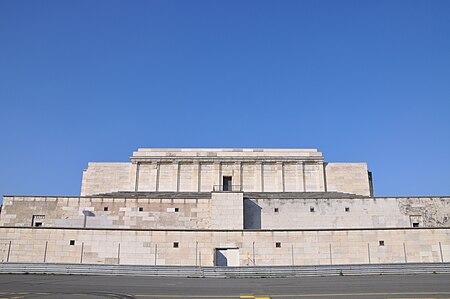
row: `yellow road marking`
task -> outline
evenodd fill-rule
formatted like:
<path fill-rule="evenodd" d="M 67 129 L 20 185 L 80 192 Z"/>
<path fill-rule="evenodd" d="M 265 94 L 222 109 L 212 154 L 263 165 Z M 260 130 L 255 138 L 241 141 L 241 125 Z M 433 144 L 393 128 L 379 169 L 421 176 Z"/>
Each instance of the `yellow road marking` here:
<path fill-rule="evenodd" d="M 362 296 L 386 296 L 411 295 L 415 296 L 420 295 L 450 295 L 450 292 L 393 292 L 391 293 L 373 292 L 371 293 L 333 293 L 289 294 L 272 294 L 271 297 L 283 298 L 296 297 L 340 297 L 347 296 L 351 297 Z M 271 298 L 266 296 L 244 295 L 179 295 L 157 294 L 135 294 L 131 295 L 136 297 L 159 298 L 230 298 L 253 299 L 269 299 Z M 399 298 L 393 297 L 389 297 L 389 299 L 439 299 L 434 297 L 421 298 L 415 297 L 405 297 Z M 52 293 L 11 293 L 8 295 L 28 294 L 32 294 L 47 295 Z M 0 297 L 0 299 L 19 299 L 24 297 L 22 296 L 17 296 L 13 297 Z M 1 293 L 3 296 L 9 293 Z M 450 299 L 450 297 L 446 298 L 441 299 Z"/>

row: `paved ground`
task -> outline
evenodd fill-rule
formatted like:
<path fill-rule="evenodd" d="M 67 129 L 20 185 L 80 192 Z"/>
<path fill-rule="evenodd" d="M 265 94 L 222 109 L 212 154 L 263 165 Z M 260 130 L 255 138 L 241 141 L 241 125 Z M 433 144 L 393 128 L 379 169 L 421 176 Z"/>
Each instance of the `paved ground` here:
<path fill-rule="evenodd" d="M 72 299 L 109 298 L 199 298 L 281 298 L 289 299 L 294 298 L 362 298 L 366 299 L 383 298 L 450 298 L 450 275 L 437 274 L 433 275 L 377 276 L 360 276 L 326 277 L 263 279 L 222 279 L 172 278 L 130 277 L 106 276 L 33 275 L 0 275 L 0 298 L 28 299 L 35 298 L 68 298 Z"/>

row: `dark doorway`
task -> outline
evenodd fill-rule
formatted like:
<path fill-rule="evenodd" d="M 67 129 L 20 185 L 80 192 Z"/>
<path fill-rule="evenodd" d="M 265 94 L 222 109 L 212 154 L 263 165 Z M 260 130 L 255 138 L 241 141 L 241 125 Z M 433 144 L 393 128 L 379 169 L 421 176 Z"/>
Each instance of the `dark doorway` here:
<path fill-rule="evenodd" d="M 226 253 L 227 249 L 216 249 L 215 254 L 215 266 L 220 266 L 225 267 L 228 265 L 227 260 Z"/>
<path fill-rule="evenodd" d="M 232 191 L 232 177 L 230 176 L 224 176 L 223 179 L 223 191 Z"/>
<path fill-rule="evenodd" d="M 232 266 L 234 267 L 239 266 L 239 248 L 216 248 L 215 250 L 214 265 L 216 266 L 223 267 Z"/>

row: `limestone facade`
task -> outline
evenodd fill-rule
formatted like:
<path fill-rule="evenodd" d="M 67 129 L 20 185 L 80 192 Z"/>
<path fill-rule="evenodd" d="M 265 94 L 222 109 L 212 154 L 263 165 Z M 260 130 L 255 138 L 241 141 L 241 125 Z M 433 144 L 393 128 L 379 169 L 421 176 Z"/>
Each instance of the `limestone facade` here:
<path fill-rule="evenodd" d="M 215 265 L 215 252 L 219 249 L 237 250 L 239 266 L 254 265 L 262 266 L 273 265 L 306 265 L 384 263 L 425 262 L 450 262 L 450 229 L 430 229 L 426 228 L 410 229 L 346 230 L 296 230 L 292 231 L 274 230 L 253 231 L 231 230 L 128 230 L 40 228 L 4 228 L 0 229 L 0 260 L 4 262 L 27 262 L 70 263 L 164 265 L 194 265 L 211 266 Z"/>
<path fill-rule="evenodd" d="M 136 198 L 118 197 L 113 195 L 101 197 L 48 197 L 26 196 L 5 196 L 0 221 L 0 226 L 31 227 L 37 216 L 43 227 L 150 229 L 325 229 L 358 228 L 406 228 L 415 226 L 422 227 L 450 227 L 450 197 L 361 197 L 336 193 L 252 193 L 230 192 L 194 193 L 128 193 Z"/>
<path fill-rule="evenodd" d="M 85 196 L 122 191 L 145 192 L 210 192 L 224 185 L 224 180 L 229 178 L 231 186 L 237 191 L 250 192 L 321 192 L 332 191 L 349 193 L 367 196 L 371 195 L 367 163 L 325 163 L 322 154 L 315 149 L 154 149 L 142 148 L 134 152 L 129 163 L 115 163 L 91 162 L 83 173 L 81 195 Z"/>
<path fill-rule="evenodd" d="M 365 163 L 327 163 L 316 149 L 138 149 L 127 163 L 90 163 L 83 173 L 81 196 L 5 196 L 0 214 L 0 258 L 2 262 L 32 262 L 223 266 L 282 265 L 424 262 L 450 262 L 450 197 L 374 197 L 371 176 Z"/>

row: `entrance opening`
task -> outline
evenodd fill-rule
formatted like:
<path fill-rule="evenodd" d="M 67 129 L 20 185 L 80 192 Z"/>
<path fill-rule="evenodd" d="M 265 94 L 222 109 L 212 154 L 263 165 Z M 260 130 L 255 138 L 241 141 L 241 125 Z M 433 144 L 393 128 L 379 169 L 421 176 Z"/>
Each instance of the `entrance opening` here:
<path fill-rule="evenodd" d="M 214 265 L 217 266 L 221 267 L 232 266 L 239 266 L 239 249 L 237 248 L 216 248 L 215 250 L 215 254 Z"/>
<path fill-rule="evenodd" d="M 227 256 L 226 251 L 228 250 L 224 249 L 216 249 L 215 256 L 215 266 L 226 266 L 228 265 L 227 260 Z"/>
<path fill-rule="evenodd" d="M 223 191 L 232 191 L 232 177 L 230 176 L 223 176 Z"/>

